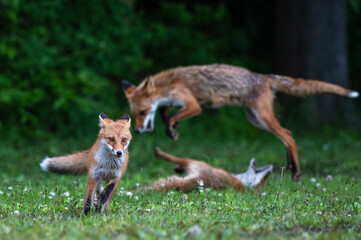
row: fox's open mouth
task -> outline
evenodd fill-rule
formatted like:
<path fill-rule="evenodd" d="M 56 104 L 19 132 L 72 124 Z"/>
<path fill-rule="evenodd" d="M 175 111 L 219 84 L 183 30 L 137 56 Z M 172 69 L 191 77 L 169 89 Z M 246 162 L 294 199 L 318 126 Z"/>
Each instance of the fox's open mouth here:
<path fill-rule="evenodd" d="M 151 132 L 152 130 L 152 120 L 149 120 L 146 127 L 146 131 Z"/>

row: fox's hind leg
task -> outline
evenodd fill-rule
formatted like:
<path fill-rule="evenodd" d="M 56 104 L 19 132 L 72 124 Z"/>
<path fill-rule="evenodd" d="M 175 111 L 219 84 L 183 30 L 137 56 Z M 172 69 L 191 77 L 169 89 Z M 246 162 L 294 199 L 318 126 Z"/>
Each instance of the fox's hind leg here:
<path fill-rule="evenodd" d="M 276 136 L 283 142 L 287 149 L 287 168 L 292 171 L 292 179 L 296 181 L 300 179 L 301 173 L 298 158 L 297 151 L 297 147 L 295 141 L 292 136 L 292 134 L 289 130 L 282 128 L 279 122 L 275 116 L 273 108 L 273 95 L 271 91 L 262 94 L 262 98 L 259 98 L 253 106 L 246 109 L 247 116 L 251 123 L 255 126 L 268 131 L 272 133 Z"/>
<path fill-rule="evenodd" d="M 190 159 L 184 158 L 180 158 L 161 151 L 159 147 L 155 148 L 155 156 L 158 158 L 160 158 L 176 164 L 177 164 L 175 171 L 178 173 L 182 173 L 186 171 L 189 164 L 192 160 Z"/>

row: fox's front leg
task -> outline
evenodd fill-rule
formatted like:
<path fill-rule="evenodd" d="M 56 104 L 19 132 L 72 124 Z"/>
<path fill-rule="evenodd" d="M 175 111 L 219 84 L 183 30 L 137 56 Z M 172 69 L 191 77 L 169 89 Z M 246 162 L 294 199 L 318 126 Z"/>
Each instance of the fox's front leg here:
<path fill-rule="evenodd" d="M 86 215 L 90 212 L 93 201 L 95 188 L 96 188 L 96 183 L 95 179 L 90 176 L 89 175 L 88 180 L 84 201 L 84 214 Z"/>
<path fill-rule="evenodd" d="M 166 106 L 161 106 L 159 109 L 160 116 L 162 121 L 167 125 L 168 124 L 169 116 L 170 107 Z M 179 122 L 175 122 L 173 126 L 173 128 L 177 128 L 179 124 Z"/>
<path fill-rule="evenodd" d="M 114 179 L 109 181 L 103 191 L 97 195 L 97 202 L 95 205 L 96 211 L 104 212 L 104 207 L 105 207 L 107 212 L 109 211 L 110 203 L 118 186 L 120 179 L 119 177 L 118 179 Z"/>
<path fill-rule="evenodd" d="M 168 116 L 168 120 L 166 122 L 166 134 L 171 138 L 174 140 L 178 140 L 178 132 L 174 130 L 174 127 L 178 121 L 188 118 L 201 113 L 202 109 L 197 100 L 194 96 L 189 93 L 181 98 L 179 99 L 182 99 L 184 103 L 184 107 L 182 108 L 177 112 L 172 115 Z"/>

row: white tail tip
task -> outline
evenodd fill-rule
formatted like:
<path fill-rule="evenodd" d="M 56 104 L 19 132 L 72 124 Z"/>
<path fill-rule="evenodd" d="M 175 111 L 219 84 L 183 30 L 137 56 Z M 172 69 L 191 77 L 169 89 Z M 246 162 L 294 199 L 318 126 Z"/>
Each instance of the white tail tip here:
<path fill-rule="evenodd" d="M 358 98 L 359 97 L 359 93 L 356 91 L 354 91 L 350 93 L 349 96 L 351 98 Z"/>
<path fill-rule="evenodd" d="M 41 169 L 44 171 L 48 171 L 48 163 L 49 159 L 47 156 L 40 164 Z"/>

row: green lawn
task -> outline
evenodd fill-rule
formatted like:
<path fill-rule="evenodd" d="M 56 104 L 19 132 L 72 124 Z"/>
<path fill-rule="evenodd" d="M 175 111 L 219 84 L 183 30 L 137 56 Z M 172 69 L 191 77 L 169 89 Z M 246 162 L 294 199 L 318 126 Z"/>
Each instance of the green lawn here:
<path fill-rule="evenodd" d="M 61 176 L 42 172 L 38 164 L 47 155 L 51 156 L 68 153 L 89 148 L 95 139 L 98 129 L 94 127 L 94 136 L 88 137 L 48 138 L 2 142 L 0 148 L 0 239 L 143 239 L 244 239 L 255 238 L 274 239 L 294 237 L 300 239 L 361 239 L 361 186 L 359 177 L 361 170 L 361 140 L 356 132 L 344 130 L 337 131 L 327 127 L 311 132 L 298 128 L 294 133 L 298 148 L 303 175 L 300 182 L 292 182 L 290 174 L 285 172 L 281 178 L 282 167 L 286 164 L 286 151 L 281 142 L 273 136 L 250 126 L 244 119 L 228 121 L 227 127 L 221 125 L 222 119 L 207 120 L 207 116 L 202 116 L 180 123 L 180 138 L 176 143 L 165 136 L 162 124 L 157 121 L 155 133 L 135 135 L 130 147 L 130 163 L 128 169 L 112 202 L 110 213 L 106 215 L 92 213 L 88 216 L 82 215 L 82 201 L 87 180 L 85 176 Z M 240 172 L 245 170 L 250 158 L 256 157 L 258 166 L 274 163 L 275 171 L 265 187 L 259 191 L 250 190 L 242 194 L 229 189 L 218 191 L 184 193 L 175 191 L 167 193 L 144 192 L 141 188 L 150 181 L 173 174 L 171 164 L 153 157 L 153 148 L 158 145 L 165 151 L 176 155 L 204 160 L 213 165 L 232 171 Z M 325 181 L 327 175 L 332 175 L 332 181 Z M 239 121 L 243 123 L 243 127 L 238 127 Z"/>

